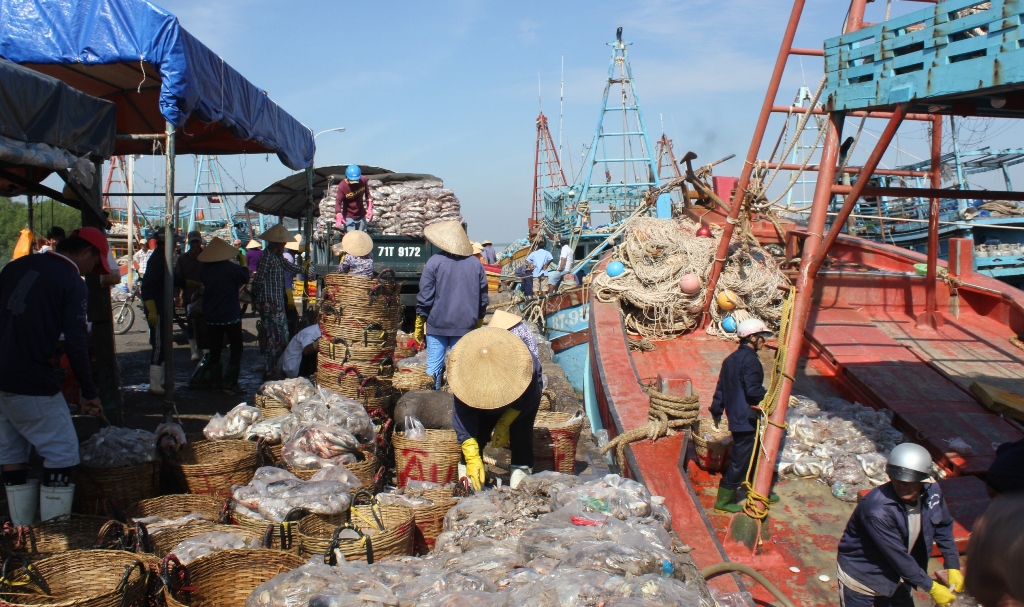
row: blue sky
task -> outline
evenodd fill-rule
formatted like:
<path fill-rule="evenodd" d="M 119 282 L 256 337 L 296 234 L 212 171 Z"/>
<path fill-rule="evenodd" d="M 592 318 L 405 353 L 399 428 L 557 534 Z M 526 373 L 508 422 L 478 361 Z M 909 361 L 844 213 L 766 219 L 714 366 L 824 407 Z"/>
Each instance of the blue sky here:
<path fill-rule="evenodd" d="M 403 172 L 435 173 L 460 197 L 472 238 L 508 242 L 524 234 L 530 204 L 539 73 L 544 106 L 557 141 L 558 94 L 561 58 L 565 63 L 564 139 L 579 170 L 582 145 L 593 137 L 610 54 L 608 46 L 617 26 L 623 26 L 639 95 L 653 142 L 661 133 L 661 117 L 679 155 L 693 149 L 702 161 L 745 152 L 792 3 L 778 0 L 741 0 L 537 2 L 488 2 L 484 1 L 352 3 L 303 0 L 162 0 L 157 3 L 178 16 L 183 25 L 315 132 L 344 125 L 348 132 L 322 134 L 318 139 L 317 165 L 365 163 Z M 816 48 L 841 29 L 846 2 L 808 2 L 795 45 Z M 289 172 L 273 156 L 223 157 L 226 170 L 250 189 L 261 189 Z M 821 73 L 820 59 L 792 58 L 778 100 L 787 102 L 801 84 L 815 88 Z M 190 190 L 193 177 L 190 158 L 180 159 L 177 190 Z M 881 20 L 885 4 L 869 4 L 868 21 Z M 921 8 L 919 3 L 896 2 L 893 15 Z M 735 174 L 741 163 L 735 159 L 716 170 L 716 174 Z M 157 176 L 161 170 L 140 163 L 140 177 Z M 904 145 L 913 147 L 917 126 L 908 126 Z M 772 141 L 782 123 L 768 130 Z"/>

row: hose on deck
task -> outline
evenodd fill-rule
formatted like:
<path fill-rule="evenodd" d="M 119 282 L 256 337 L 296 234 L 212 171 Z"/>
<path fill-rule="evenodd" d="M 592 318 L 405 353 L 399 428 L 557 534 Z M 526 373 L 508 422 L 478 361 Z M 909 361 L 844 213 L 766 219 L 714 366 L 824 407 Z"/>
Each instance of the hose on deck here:
<path fill-rule="evenodd" d="M 766 589 L 785 607 L 796 607 L 794 603 L 764 576 L 749 566 L 737 563 L 725 562 L 708 567 L 702 570 L 701 574 L 706 580 L 726 572 L 737 572 L 745 574 L 752 578 Z"/>

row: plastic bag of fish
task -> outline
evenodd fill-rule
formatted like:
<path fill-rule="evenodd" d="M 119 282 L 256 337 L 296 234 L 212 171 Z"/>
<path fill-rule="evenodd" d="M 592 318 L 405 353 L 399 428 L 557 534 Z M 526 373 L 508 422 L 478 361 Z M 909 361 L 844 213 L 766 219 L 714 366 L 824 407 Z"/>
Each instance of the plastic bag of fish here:
<path fill-rule="evenodd" d="M 326 388 L 319 388 L 315 394 L 292 408 L 292 412 L 300 422 L 313 422 L 341 428 L 355 437 L 364 444 L 373 441 L 376 436 L 376 429 L 363 404 L 353 399 L 346 397 Z"/>
<path fill-rule="evenodd" d="M 203 431 L 204 436 L 209 440 L 236 440 L 245 438 L 250 427 L 263 419 L 260 409 L 241 402 L 224 415 L 218 413 L 213 416 Z"/>
<path fill-rule="evenodd" d="M 777 464 L 777 470 L 781 477 L 817 479 L 830 486 L 835 497 L 848 501 L 856 501 L 858 491 L 882 484 L 889 480 L 885 472 L 886 457 L 893 447 L 903 440 L 903 434 L 891 426 L 892 413 L 888 411 L 877 411 L 872 408 L 838 399 L 828 399 L 819 403 L 804 396 L 793 396 L 787 411 L 788 430 Z"/>
<path fill-rule="evenodd" d="M 294 469 L 317 469 L 329 466 L 355 464 L 360 458 L 355 454 L 360 451 L 361 444 L 358 439 L 342 427 L 310 422 L 299 422 L 282 447 L 281 457 L 288 466 Z"/>
<path fill-rule="evenodd" d="M 350 491 L 362 483 L 348 470 L 335 467 L 321 470 L 308 481 L 303 481 L 288 471 L 273 467 L 262 467 L 257 470 L 249 485 L 235 485 L 232 490 L 236 511 L 248 517 L 277 522 L 285 520 L 293 511 L 300 510 L 315 514 L 339 514 L 348 510 L 351 504 Z"/>
<path fill-rule="evenodd" d="M 312 397 L 316 394 L 316 389 L 309 379 L 302 377 L 297 378 L 266 382 L 259 388 L 259 393 L 275 399 L 279 401 L 289 408 L 292 408 L 297 405 Z"/>
<path fill-rule="evenodd" d="M 175 555 L 182 564 L 187 564 L 202 556 L 217 551 L 235 549 L 254 548 L 259 546 L 259 542 L 244 535 L 227 531 L 218 531 L 199 534 L 184 540 L 175 546 L 171 552 Z"/>
<path fill-rule="evenodd" d="M 79 446 L 81 465 L 87 468 L 108 469 L 134 466 L 155 460 L 156 436 L 149 431 L 110 426 L 102 428 Z"/>

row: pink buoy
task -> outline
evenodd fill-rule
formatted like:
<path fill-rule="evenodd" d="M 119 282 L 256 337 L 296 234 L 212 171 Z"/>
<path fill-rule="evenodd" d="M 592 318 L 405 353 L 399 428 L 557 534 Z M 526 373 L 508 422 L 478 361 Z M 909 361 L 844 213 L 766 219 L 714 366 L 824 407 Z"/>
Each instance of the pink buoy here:
<path fill-rule="evenodd" d="M 713 236 L 711 231 L 709 227 L 702 225 L 696 232 L 696 236 L 701 237 L 712 238 Z"/>
<path fill-rule="evenodd" d="M 696 275 L 691 273 L 683 275 L 680 279 L 680 287 L 683 293 L 690 295 L 696 294 L 700 291 L 701 285 L 700 278 Z"/>

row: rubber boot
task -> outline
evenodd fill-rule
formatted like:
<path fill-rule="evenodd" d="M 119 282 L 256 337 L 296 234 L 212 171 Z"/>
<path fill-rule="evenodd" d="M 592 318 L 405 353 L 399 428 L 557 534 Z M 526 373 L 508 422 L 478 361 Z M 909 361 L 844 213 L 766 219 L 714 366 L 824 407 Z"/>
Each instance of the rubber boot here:
<path fill-rule="evenodd" d="M 189 387 L 195 389 L 210 389 L 216 387 L 213 380 L 214 379 L 212 365 L 210 362 L 209 356 L 205 356 L 195 370 L 189 380 Z M 219 379 L 219 370 L 218 368 L 217 378 Z"/>
<path fill-rule="evenodd" d="M 162 395 L 165 393 L 164 388 L 164 367 L 161 365 L 150 365 L 150 382 L 149 393 L 155 395 Z"/>
<path fill-rule="evenodd" d="M 188 342 L 190 347 L 191 355 L 191 361 L 195 362 L 199 361 L 201 357 L 197 342 L 195 339 L 189 339 Z"/>
<path fill-rule="evenodd" d="M 221 383 L 221 388 L 236 394 L 242 394 L 245 392 L 239 387 L 238 382 L 240 371 L 240 366 L 228 364 L 224 369 L 224 375 L 223 380 Z"/>
<path fill-rule="evenodd" d="M 737 491 L 720 487 L 719 488 L 714 509 L 716 513 L 737 513 L 742 511 L 742 507 L 733 501 Z"/>
<path fill-rule="evenodd" d="M 466 477 L 467 473 L 466 472 L 466 465 L 463 463 L 459 463 L 457 467 L 457 471 L 458 477 L 456 478 L 460 479 L 464 477 Z"/>
<path fill-rule="evenodd" d="M 70 484 L 64 487 L 39 486 L 39 501 L 40 517 L 42 521 L 49 520 L 58 517 L 67 515 L 71 513 L 73 499 L 75 488 L 75 484 Z"/>
<path fill-rule="evenodd" d="M 523 480 L 529 477 L 532 473 L 532 469 L 526 466 L 512 466 L 511 469 L 510 481 L 509 485 L 511 489 L 516 489 Z"/>
<path fill-rule="evenodd" d="M 736 500 L 738 503 L 746 500 L 746 490 L 741 487 L 736 493 Z M 779 502 L 781 498 L 776 494 L 770 491 L 769 500 L 769 504 L 775 504 Z"/>
<path fill-rule="evenodd" d="M 34 523 L 39 505 L 39 480 L 30 480 L 24 485 L 9 485 L 5 487 L 8 506 L 12 523 L 16 526 L 26 526 Z"/>

